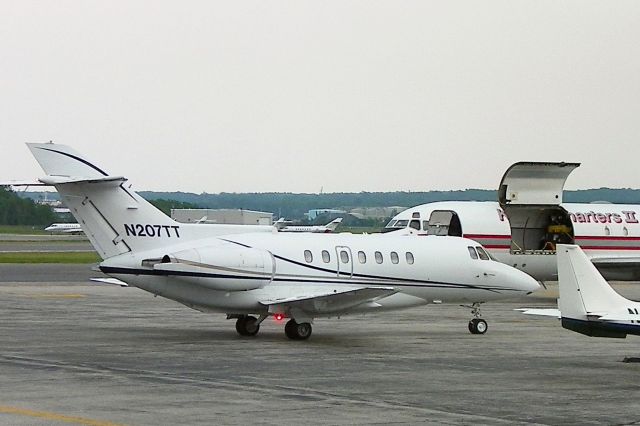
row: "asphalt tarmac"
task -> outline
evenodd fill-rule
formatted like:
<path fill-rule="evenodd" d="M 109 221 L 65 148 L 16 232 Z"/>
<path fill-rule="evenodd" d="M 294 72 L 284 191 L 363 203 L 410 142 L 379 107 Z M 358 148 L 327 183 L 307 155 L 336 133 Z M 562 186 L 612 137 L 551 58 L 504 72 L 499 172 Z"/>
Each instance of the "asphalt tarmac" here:
<path fill-rule="evenodd" d="M 0 424 L 34 425 L 65 424 L 105 425 L 212 424 L 524 424 L 640 424 L 640 364 L 621 362 L 625 357 L 640 356 L 640 338 L 633 336 L 623 340 L 590 338 L 563 330 L 556 319 L 526 317 L 512 309 L 524 306 L 553 306 L 555 288 L 529 299 L 489 304 L 482 309 L 490 330 L 482 337 L 467 333 L 468 309 L 443 305 L 384 314 L 315 320 L 313 334 L 308 341 L 290 341 L 283 334 L 283 324 L 268 318 L 255 338 L 238 337 L 233 322 L 220 315 L 204 314 L 133 288 L 88 284 L 78 270 L 70 281 L 69 265 L 0 265 Z M 626 284 L 619 286 L 625 295 L 640 298 L 640 285 Z M 18 274 L 27 282 L 14 282 Z M 86 265 L 85 276 L 94 276 Z"/>

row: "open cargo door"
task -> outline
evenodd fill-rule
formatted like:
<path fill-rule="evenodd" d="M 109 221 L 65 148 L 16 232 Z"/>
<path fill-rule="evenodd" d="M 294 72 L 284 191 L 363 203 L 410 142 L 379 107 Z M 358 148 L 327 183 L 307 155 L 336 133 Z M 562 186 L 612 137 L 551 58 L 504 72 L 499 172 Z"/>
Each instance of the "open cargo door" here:
<path fill-rule="evenodd" d="M 518 162 L 509 167 L 503 176 L 498 189 L 498 197 L 500 205 L 509 220 L 511 228 L 511 253 L 526 253 L 549 254 L 555 253 L 555 243 L 572 244 L 574 239 L 573 227 L 567 211 L 562 207 L 564 185 L 570 173 L 578 167 L 581 163 L 527 162 Z"/>

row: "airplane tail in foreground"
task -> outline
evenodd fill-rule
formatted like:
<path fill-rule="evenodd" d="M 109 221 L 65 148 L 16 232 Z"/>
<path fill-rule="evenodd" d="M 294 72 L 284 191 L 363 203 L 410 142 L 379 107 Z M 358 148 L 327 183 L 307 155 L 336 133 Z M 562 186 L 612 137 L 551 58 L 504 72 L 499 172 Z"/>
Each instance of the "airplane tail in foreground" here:
<path fill-rule="evenodd" d="M 558 307 L 561 313 L 562 327 L 588 336 L 623 338 L 629 333 L 637 335 L 640 331 L 640 326 L 637 325 L 639 304 L 625 298 L 616 292 L 602 276 L 590 260 L 577 245 L 563 245 L 559 244 L 557 248 L 558 266 L 559 294 Z"/>
<path fill-rule="evenodd" d="M 49 143 L 42 144 L 30 143 L 28 147 L 47 175 L 41 182 L 55 186 L 65 204 L 76 219 L 100 256 L 105 259 L 129 252 L 144 251 L 192 240 L 240 232 L 265 231 L 270 232 L 274 228 L 263 226 L 220 225 L 205 225 L 183 224 L 173 220 L 132 190 L 124 177 L 111 175 L 68 146 Z"/>
<path fill-rule="evenodd" d="M 593 264 L 579 247 L 574 245 L 558 245 L 557 247 L 558 265 L 558 280 L 563 283 L 559 287 L 560 295 L 558 305 L 563 317 L 583 319 L 590 315 L 596 315 L 614 310 L 629 301 L 613 290 Z"/>

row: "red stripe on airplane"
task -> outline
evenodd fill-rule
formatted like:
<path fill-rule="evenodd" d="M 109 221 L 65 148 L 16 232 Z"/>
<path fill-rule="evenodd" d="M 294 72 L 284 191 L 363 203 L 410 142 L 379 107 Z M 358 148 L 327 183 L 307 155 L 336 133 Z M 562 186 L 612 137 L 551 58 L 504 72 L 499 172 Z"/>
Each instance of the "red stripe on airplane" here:
<path fill-rule="evenodd" d="M 610 236 L 576 236 L 574 240 L 581 240 L 602 241 L 640 241 L 640 237 Z"/>

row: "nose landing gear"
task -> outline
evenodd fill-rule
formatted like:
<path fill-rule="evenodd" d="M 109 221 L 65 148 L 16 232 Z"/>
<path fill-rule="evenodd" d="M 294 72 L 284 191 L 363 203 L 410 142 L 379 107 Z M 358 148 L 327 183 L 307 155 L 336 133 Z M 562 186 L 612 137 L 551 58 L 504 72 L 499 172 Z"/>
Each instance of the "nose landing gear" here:
<path fill-rule="evenodd" d="M 473 319 L 469 321 L 468 326 L 469 331 L 473 334 L 485 334 L 488 329 L 487 322 L 483 319 L 479 317 L 481 317 L 480 306 L 481 302 L 475 302 L 470 306 L 466 306 L 471 308 L 471 312 L 474 317 Z"/>

